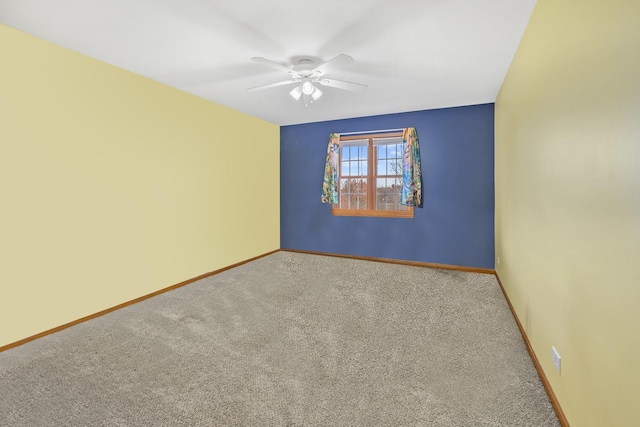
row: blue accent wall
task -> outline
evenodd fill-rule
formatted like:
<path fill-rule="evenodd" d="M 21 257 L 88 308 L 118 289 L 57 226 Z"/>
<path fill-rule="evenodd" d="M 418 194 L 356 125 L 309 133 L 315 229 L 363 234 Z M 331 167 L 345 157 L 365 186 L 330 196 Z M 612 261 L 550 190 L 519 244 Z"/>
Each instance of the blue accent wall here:
<path fill-rule="evenodd" d="M 485 268 L 494 269 L 494 104 L 478 105 L 331 121 L 281 127 L 281 248 L 291 249 Z M 422 159 L 424 208 L 415 208 L 414 219 L 358 217 L 334 217 L 331 213 L 331 205 L 320 202 L 327 145 L 330 133 L 390 129 L 415 127 L 418 133 Z"/>

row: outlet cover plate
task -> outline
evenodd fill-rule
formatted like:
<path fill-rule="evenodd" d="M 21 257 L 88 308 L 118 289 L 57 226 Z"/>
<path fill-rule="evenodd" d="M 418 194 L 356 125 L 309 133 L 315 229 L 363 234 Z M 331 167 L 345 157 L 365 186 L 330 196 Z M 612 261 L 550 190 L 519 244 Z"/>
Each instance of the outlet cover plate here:
<path fill-rule="evenodd" d="M 554 365 L 559 373 L 561 372 L 561 358 L 555 347 L 552 346 L 552 360 Z"/>

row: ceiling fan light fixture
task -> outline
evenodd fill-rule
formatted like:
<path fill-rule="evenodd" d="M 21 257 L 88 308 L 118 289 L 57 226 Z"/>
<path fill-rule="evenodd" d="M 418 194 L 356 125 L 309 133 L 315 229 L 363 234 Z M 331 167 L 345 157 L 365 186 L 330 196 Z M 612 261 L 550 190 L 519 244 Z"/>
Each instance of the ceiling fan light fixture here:
<path fill-rule="evenodd" d="M 316 101 L 323 95 L 322 91 L 317 88 L 314 88 L 314 90 L 312 94 L 311 95 L 313 100 Z"/>
<path fill-rule="evenodd" d="M 313 91 L 314 93 L 315 88 L 311 82 L 309 81 L 305 81 L 302 85 L 302 93 L 306 95 L 312 95 Z"/>
<path fill-rule="evenodd" d="M 297 86 L 292 90 L 288 93 L 297 101 L 301 98 L 303 91 L 302 85 L 298 86 Z"/>

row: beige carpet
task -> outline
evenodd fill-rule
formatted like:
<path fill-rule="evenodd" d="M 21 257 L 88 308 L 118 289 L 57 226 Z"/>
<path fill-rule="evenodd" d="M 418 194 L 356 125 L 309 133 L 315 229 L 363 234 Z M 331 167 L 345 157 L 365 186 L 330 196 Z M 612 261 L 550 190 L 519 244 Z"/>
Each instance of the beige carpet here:
<path fill-rule="evenodd" d="M 559 425 L 494 276 L 284 252 L 277 253 L 5 352 L 0 353 L 0 426 L 527 426 L 538 427 Z"/>

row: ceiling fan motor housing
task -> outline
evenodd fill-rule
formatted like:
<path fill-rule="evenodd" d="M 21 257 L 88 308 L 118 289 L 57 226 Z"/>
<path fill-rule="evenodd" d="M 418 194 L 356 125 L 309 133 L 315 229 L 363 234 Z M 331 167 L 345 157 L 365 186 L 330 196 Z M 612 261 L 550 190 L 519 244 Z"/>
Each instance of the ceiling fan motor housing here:
<path fill-rule="evenodd" d="M 318 78 L 322 73 L 318 70 L 314 71 L 314 62 L 310 59 L 300 59 L 297 64 L 293 69 L 299 77 L 306 78 Z"/>

